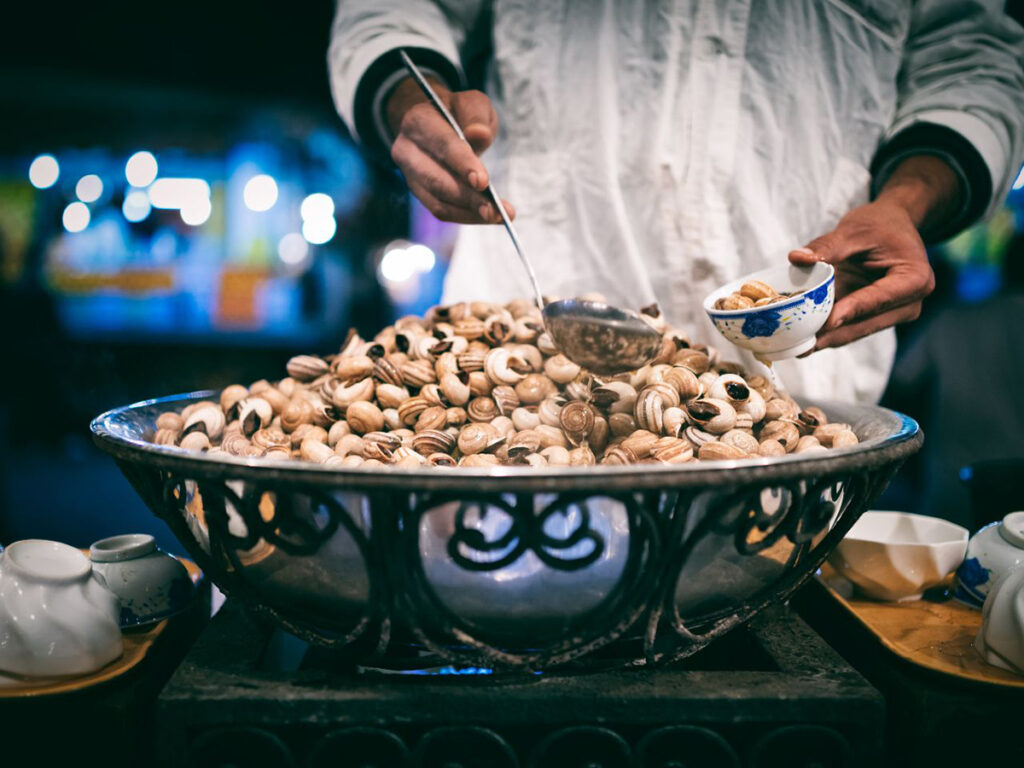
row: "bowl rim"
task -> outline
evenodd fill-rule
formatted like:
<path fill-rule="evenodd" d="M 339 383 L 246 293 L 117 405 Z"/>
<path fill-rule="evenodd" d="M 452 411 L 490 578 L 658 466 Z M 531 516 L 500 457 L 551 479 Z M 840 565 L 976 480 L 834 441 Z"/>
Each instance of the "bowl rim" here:
<path fill-rule="evenodd" d="M 817 264 L 824 264 L 828 269 L 828 273 L 823 280 L 805 289 L 799 294 L 785 301 L 771 304 L 756 308 L 747 308 L 731 310 L 722 310 L 713 308 L 713 302 L 729 291 L 732 286 L 739 286 L 751 279 L 759 279 L 756 277 L 777 267 L 770 267 L 753 273 L 725 284 L 708 294 L 704 300 L 704 308 L 707 314 L 713 318 L 718 317 L 725 319 L 742 319 L 748 316 L 759 314 L 767 310 L 779 310 L 791 308 L 803 302 L 807 294 L 822 287 L 831 285 L 835 279 L 835 267 L 827 262 L 817 262 L 809 267 L 813 269 Z"/>
<path fill-rule="evenodd" d="M 863 511 L 842 541 L 905 547 L 925 547 L 929 548 L 947 546 L 951 544 L 967 544 L 971 533 L 964 527 L 950 521 L 935 516 L 906 512 L 898 510 L 885 510 L 869 509 Z M 881 515 L 923 520 L 933 524 L 937 524 L 938 529 L 948 529 L 950 537 L 935 541 L 917 541 L 901 539 L 887 539 L 859 536 L 854 534 L 855 527 L 871 515 Z"/>
<path fill-rule="evenodd" d="M 108 410 L 93 419 L 89 428 L 97 445 L 116 459 L 198 478 L 248 479 L 267 484 L 279 482 L 359 489 L 500 492 L 628 491 L 672 487 L 694 488 L 741 484 L 766 480 L 802 480 L 828 474 L 872 468 L 905 457 L 916 451 L 924 439 L 917 422 L 905 415 L 877 406 L 808 401 L 825 409 L 853 409 L 865 416 L 890 422 L 895 430 L 887 436 L 871 438 L 851 447 L 803 457 L 797 453 L 785 456 L 667 465 L 642 464 L 618 466 L 546 468 L 500 466 L 456 469 L 387 467 L 383 468 L 331 467 L 304 462 L 270 460 L 190 452 L 174 446 L 157 445 L 139 437 L 127 436 L 115 427 L 141 409 L 215 399 L 220 390 L 203 390 L 151 399 Z"/>

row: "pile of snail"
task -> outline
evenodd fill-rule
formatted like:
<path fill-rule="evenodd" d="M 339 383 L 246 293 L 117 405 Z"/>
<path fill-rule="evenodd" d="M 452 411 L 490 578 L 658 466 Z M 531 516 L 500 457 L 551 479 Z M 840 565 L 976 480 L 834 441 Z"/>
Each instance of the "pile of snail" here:
<path fill-rule="evenodd" d="M 653 362 L 634 372 L 610 377 L 595 377 L 559 353 L 544 329 L 538 308 L 526 300 L 517 300 L 503 306 L 479 301 L 432 308 L 425 318 L 406 316 L 366 341 L 352 330 L 336 355 L 300 355 L 287 362 L 287 377 L 273 383 L 266 380 L 224 388 L 218 401 L 196 402 L 179 413 L 163 413 L 157 420 L 154 442 L 196 451 L 280 460 L 296 459 L 339 467 L 475 467 L 501 465 L 557 466 L 677 464 L 698 460 L 728 460 L 825 451 L 858 443 L 849 425 L 829 422 L 820 408 L 801 408 L 763 376 L 745 376 L 738 365 L 721 361 L 713 348 L 696 344 L 667 324 L 655 307 L 643 311 L 649 322 L 663 334 L 662 350 Z"/>
<path fill-rule="evenodd" d="M 718 299 L 713 306 L 718 310 L 734 310 L 760 307 L 776 303 L 792 297 L 799 293 L 779 293 L 771 286 L 763 281 L 753 280 L 745 283 L 737 290 L 728 295 Z"/>

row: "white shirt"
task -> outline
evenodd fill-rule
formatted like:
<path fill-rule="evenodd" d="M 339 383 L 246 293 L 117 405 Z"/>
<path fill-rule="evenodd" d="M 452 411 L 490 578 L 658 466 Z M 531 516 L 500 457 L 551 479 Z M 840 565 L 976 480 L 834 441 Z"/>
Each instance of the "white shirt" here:
<path fill-rule="evenodd" d="M 545 293 L 567 297 L 598 290 L 615 305 L 638 308 L 657 300 L 669 321 L 737 360 L 731 346 L 712 329 L 700 306 L 705 295 L 729 280 L 785 260 L 789 251 L 834 228 L 844 213 L 869 200 L 872 158 L 888 138 L 921 121 L 952 129 L 974 147 L 991 179 L 983 206 L 990 211 L 1004 198 L 1022 155 L 1022 37 L 1020 28 L 1001 13 L 1001 3 L 879 0 L 788 0 L 781 2 L 690 0 L 651 2 L 541 0 L 340 0 L 329 55 L 333 94 L 340 114 L 354 132 L 358 131 L 357 92 L 364 75 L 384 53 L 405 45 L 442 55 L 462 78 L 462 62 L 494 36 L 486 87 L 502 123 L 496 143 L 483 157 L 499 193 L 515 205 L 519 232 Z M 776 364 L 781 379 L 795 396 L 876 402 L 885 386 L 896 347 L 892 329 L 847 346 Z M 445 300 L 480 299 L 502 301 L 531 293 L 501 226 L 462 226 L 445 286 Z"/>

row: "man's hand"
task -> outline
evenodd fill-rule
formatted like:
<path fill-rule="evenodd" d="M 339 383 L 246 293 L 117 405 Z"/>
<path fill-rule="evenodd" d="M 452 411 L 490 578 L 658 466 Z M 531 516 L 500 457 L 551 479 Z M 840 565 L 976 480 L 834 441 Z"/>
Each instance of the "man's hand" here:
<path fill-rule="evenodd" d="M 391 157 L 403 173 L 412 192 L 437 218 L 452 222 L 472 224 L 501 222 L 499 214 L 484 192 L 490 179 L 478 155 L 491 145 L 498 130 L 497 115 L 487 96 L 479 91 L 451 92 L 434 79 L 430 83 L 458 122 L 471 146 L 462 141 L 410 78 L 406 78 L 395 88 L 387 102 L 387 120 L 394 138 Z M 507 201 L 502 201 L 509 215 L 514 218 L 514 210 Z"/>
<path fill-rule="evenodd" d="M 840 346 L 893 325 L 914 320 L 920 315 L 922 300 L 934 289 L 934 279 L 921 235 L 953 211 L 960 195 L 957 176 L 942 159 L 925 155 L 908 158 L 897 167 L 874 202 L 849 211 L 834 230 L 789 253 L 791 263 L 802 265 L 824 260 L 836 267 L 836 302 L 829 318 L 819 333 L 815 350 Z"/>

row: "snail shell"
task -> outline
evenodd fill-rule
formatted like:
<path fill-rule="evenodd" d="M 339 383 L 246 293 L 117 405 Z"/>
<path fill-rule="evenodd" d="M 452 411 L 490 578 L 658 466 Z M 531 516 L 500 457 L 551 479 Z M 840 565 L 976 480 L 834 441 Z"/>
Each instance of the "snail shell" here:
<path fill-rule="evenodd" d="M 779 295 L 770 285 L 762 281 L 756 280 L 745 282 L 739 289 L 739 294 L 754 301 L 762 299 L 770 299 Z"/>
<path fill-rule="evenodd" d="M 540 439 L 541 450 L 553 446 L 558 446 L 564 448 L 568 448 L 569 444 L 565 435 L 559 427 L 542 424 L 534 428 Z"/>
<path fill-rule="evenodd" d="M 428 463 L 435 467 L 453 467 L 457 466 L 457 462 L 451 455 L 444 453 L 436 453 L 428 456 Z"/>
<path fill-rule="evenodd" d="M 153 438 L 153 442 L 158 445 L 176 445 L 181 431 L 170 429 L 163 429 L 157 429 Z M 203 434 L 200 431 L 191 434 Z"/>
<path fill-rule="evenodd" d="M 457 357 L 458 365 L 461 370 L 468 372 L 483 371 L 487 352 L 468 350 Z"/>
<path fill-rule="evenodd" d="M 562 407 L 559 414 L 559 425 L 570 442 L 574 445 L 578 446 L 585 442 L 595 427 L 595 410 L 591 405 L 577 401 L 573 401 Z"/>
<path fill-rule="evenodd" d="M 726 401 L 710 398 L 688 401 L 686 408 L 690 420 L 704 431 L 715 435 L 722 434 L 734 428 L 736 423 L 736 412 L 732 405 Z"/>
<path fill-rule="evenodd" d="M 592 466 L 596 464 L 596 459 L 592 450 L 585 444 L 577 447 L 569 451 L 569 466 Z"/>
<path fill-rule="evenodd" d="M 545 448 L 540 451 L 539 455 L 543 457 L 549 466 L 569 466 L 570 460 L 569 451 L 564 447 L 556 445 L 552 445 Z"/>
<path fill-rule="evenodd" d="M 835 449 L 851 447 L 858 444 L 859 441 L 855 433 L 851 430 L 847 429 L 839 432 L 834 435 L 832 440 L 831 447 Z"/>
<path fill-rule="evenodd" d="M 446 418 L 446 425 L 449 427 L 455 426 L 456 427 L 460 426 L 466 423 L 468 416 L 466 409 L 461 407 L 450 407 L 445 410 Z"/>
<path fill-rule="evenodd" d="M 506 385 L 500 385 L 493 388 L 491 395 L 496 405 L 497 412 L 504 416 L 509 416 L 520 406 L 521 402 L 518 394 L 516 388 Z"/>
<path fill-rule="evenodd" d="M 420 415 L 431 405 L 423 396 L 413 396 L 401 403 L 397 408 L 401 422 L 407 426 L 411 426 L 415 424 Z"/>
<path fill-rule="evenodd" d="M 550 397 L 542 401 L 537 408 L 537 414 L 540 423 L 546 425 L 554 427 L 560 427 L 560 419 L 561 411 L 565 404 L 561 397 Z"/>
<path fill-rule="evenodd" d="M 687 401 L 698 396 L 701 391 L 700 383 L 696 374 L 689 368 L 683 365 L 674 365 L 663 375 L 663 381 L 673 387 L 681 401 Z"/>
<path fill-rule="evenodd" d="M 471 422 L 488 423 L 500 414 L 498 407 L 493 398 L 487 397 L 476 397 L 469 401 L 466 411 Z"/>
<path fill-rule="evenodd" d="M 361 434 L 381 430 L 384 425 L 384 417 L 380 408 L 371 402 L 359 401 L 349 406 L 346 412 L 345 419 L 354 433 Z"/>
<path fill-rule="evenodd" d="M 226 413 L 230 412 L 235 405 L 249 394 L 247 388 L 241 385 L 235 384 L 227 387 L 222 391 L 219 400 L 222 410 Z M 160 419 L 166 416 L 172 416 L 177 417 L 180 421 L 180 417 L 176 414 L 167 413 L 158 418 L 157 427 L 161 428 Z M 164 428 L 170 428 L 165 423 Z M 179 424 L 178 429 L 182 428 Z"/>
<path fill-rule="evenodd" d="M 818 427 L 828 423 L 827 415 L 818 407 L 811 406 L 800 411 L 797 417 L 797 425 L 802 435 L 810 435 Z"/>
<path fill-rule="evenodd" d="M 156 426 L 157 430 L 166 429 L 176 432 L 180 432 L 184 426 L 184 420 L 179 413 L 166 412 L 159 415 L 156 421 Z M 239 388 L 245 390 L 244 386 Z"/>
<path fill-rule="evenodd" d="M 328 445 L 334 446 L 345 436 L 351 434 L 351 430 L 346 421 L 342 420 L 332 425 L 328 433 Z"/>
<path fill-rule="evenodd" d="M 693 447 L 687 440 L 674 437 L 663 437 L 655 443 L 650 452 L 651 457 L 663 463 L 677 464 L 689 462 L 693 459 Z"/>
<path fill-rule="evenodd" d="M 806 435 L 801 437 L 794 450 L 794 453 L 805 453 L 811 451 L 825 450 L 825 449 L 814 435 Z"/>
<path fill-rule="evenodd" d="M 299 355 L 291 358 L 287 363 L 286 368 L 289 376 L 297 381 L 304 382 L 309 382 L 329 372 L 329 366 L 322 358 L 310 355 Z"/>
<path fill-rule="evenodd" d="M 637 428 L 637 424 L 631 413 L 616 413 L 608 416 L 607 420 L 611 433 L 615 437 L 626 437 L 633 433 Z M 663 413 L 663 422 L 665 415 Z"/>
<path fill-rule="evenodd" d="M 404 380 L 402 371 L 387 355 L 379 358 L 375 361 L 372 374 L 373 378 L 380 382 L 394 385 L 395 386 L 403 386 Z"/>
<path fill-rule="evenodd" d="M 673 364 L 685 367 L 691 370 L 695 375 L 699 376 L 707 371 L 710 366 L 709 356 L 701 350 L 694 348 L 684 348 L 676 352 L 673 360 Z"/>
<path fill-rule="evenodd" d="M 493 445 L 498 438 L 497 433 L 489 423 L 471 423 L 463 426 L 458 435 L 457 444 L 459 451 L 465 456 L 481 453 Z"/>
<path fill-rule="evenodd" d="M 201 432 L 194 432 L 183 436 L 179 444 L 182 449 L 194 451 L 208 451 L 211 446 L 210 438 L 205 434 Z"/>
<path fill-rule="evenodd" d="M 698 451 L 698 457 L 702 460 L 733 460 L 747 458 L 747 453 L 734 445 L 729 444 L 718 441 L 713 441 L 701 445 Z"/>
<path fill-rule="evenodd" d="M 336 454 L 326 445 L 320 441 L 309 438 L 302 441 L 300 448 L 300 455 L 303 460 L 309 461 L 315 463 L 322 464 Z"/>
<path fill-rule="evenodd" d="M 637 463 L 640 459 L 632 450 L 621 444 L 608 449 L 605 453 L 601 463 L 608 465 L 628 465 Z"/>
<path fill-rule="evenodd" d="M 220 438 L 223 433 L 226 422 L 225 415 L 219 406 L 210 403 L 193 411 L 184 422 L 183 431 L 186 434 L 199 430 L 208 436 L 212 442 Z"/>
<path fill-rule="evenodd" d="M 547 397 L 557 392 L 557 387 L 545 374 L 530 373 L 515 385 L 515 391 L 522 403 L 529 405 L 538 404 Z"/>
<path fill-rule="evenodd" d="M 515 428 L 521 432 L 532 429 L 540 425 L 541 421 L 536 407 L 530 407 L 528 408 L 520 407 L 513 410 L 511 416 Z"/>
<path fill-rule="evenodd" d="M 243 399 L 237 404 L 242 432 L 246 437 L 252 437 L 253 434 L 267 425 L 273 417 L 273 410 L 269 402 L 261 397 L 255 396 Z"/>
<path fill-rule="evenodd" d="M 343 458 L 350 455 L 363 456 L 365 443 L 363 438 L 354 434 L 349 434 L 340 438 L 337 443 L 333 446 L 335 454 Z"/>
<path fill-rule="evenodd" d="M 766 423 L 759 434 L 759 438 L 762 442 L 769 439 L 777 440 L 785 448 L 787 452 L 791 452 L 795 449 L 800 437 L 799 431 L 796 426 L 792 421 L 784 420 L 774 420 Z"/>
<path fill-rule="evenodd" d="M 663 415 L 665 407 L 664 395 L 662 391 L 653 387 L 646 387 L 639 394 L 636 400 L 634 415 L 635 422 L 639 428 L 659 435 L 663 429 Z"/>
<path fill-rule="evenodd" d="M 758 452 L 759 446 L 758 440 L 751 434 L 737 429 L 733 429 L 721 436 L 720 441 L 727 444 L 735 446 L 747 454 L 754 454 Z"/>
<path fill-rule="evenodd" d="M 485 357 L 484 371 L 494 384 L 503 384 L 514 385 L 521 381 L 529 371 L 527 364 L 520 359 L 512 355 L 508 349 L 502 348 L 492 349 Z"/>
<path fill-rule="evenodd" d="M 786 456 L 786 449 L 780 442 L 774 439 L 767 439 L 760 442 L 757 453 L 762 456 L 769 457 Z"/>
<path fill-rule="evenodd" d="M 464 406 L 469 402 L 471 395 L 471 390 L 468 383 L 470 375 L 464 372 L 457 373 L 447 373 L 442 376 L 440 380 L 441 393 L 451 406 Z"/>
<path fill-rule="evenodd" d="M 376 396 L 377 402 L 382 408 L 389 409 L 394 409 L 410 397 L 410 393 L 406 387 L 385 383 L 377 384 L 376 391 Z"/>
<path fill-rule="evenodd" d="M 444 429 L 447 425 L 447 409 L 441 406 L 430 406 L 421 413 L 415 423 L 414 429 L 416 433 L 420 433 L 426 430 L 439 430 Z"/>
<path fill-rule="evenodd" d="M 280 449 L 286 449 L 290 447 L 290 438 L 283 431 L 273 428 L 267 428 L 259 430 L 253 434 L 251 439 L 253 444 L 266 450 L 277 448 Z"/>
<path fill-rule="evenodd" d="M 402 383 L 409 387 L 415 388 L 419 388 L 437 381 L 435 366 L 428 360 L 420 359 L 406 361 L 401 367 Z"/>
<path fill-rule="evenodd" d="M 331 395 L 331 402 L 338 408 L 345 412 L 353 403 L 361 401 L 370 401 L 373 397 L 376 385 L 373 378 L 368 377 L 357 381 L 336 386 Z"/>
<path fill-rule="evenodd" d="M 362 379 L 368 377 L 373 372 L 374 361 L 366 355 L 358 355 L 354 356 L 339 356 L 334 358 L 329 369 L 339 378 L 345 381 Z"/>

